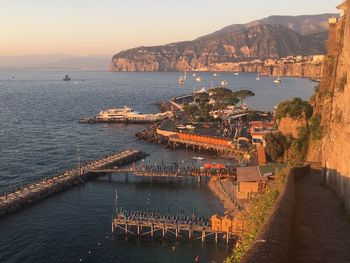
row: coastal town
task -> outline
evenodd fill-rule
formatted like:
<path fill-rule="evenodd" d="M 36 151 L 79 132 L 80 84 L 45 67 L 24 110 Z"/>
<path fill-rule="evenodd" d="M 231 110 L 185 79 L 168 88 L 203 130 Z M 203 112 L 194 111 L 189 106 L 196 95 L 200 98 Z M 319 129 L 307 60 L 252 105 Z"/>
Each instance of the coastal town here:
<path fill-rule="evenodd" d="M 80 63 L 78 57 L 53 55 L 32 67 L 11 70 L 11 58 L 0 57 L 6 62 L 0 61 L 0 117 L 2 121 L 0 163 L 0 262 L 89 262 L 150 262 L 271 263 L 350 262 L 350 223 L 349 139 L 350 23 L 349 0 L 333 5 L 333 12 L 310 15 L 272 15 L 258 19 L 252 15 L 249 22 L 230 25 L 190 40 L 149 46 L 149 42 L 124 50 L 130 43 L 123 42 L 126 36 L 136 39 L 132 29 L 123 24 L 124 36 L 116 40 L 110 26 L 108 37 L 121 44 L 117 53 L 108 57 L 104 72 L 89 68 L 90 58 L 86 57 Z M 171 24 L 148 9 L 148 13 L 127 3 L 119 3 L 119 16 L 134 14 L 144 18 L 141 35 L 151 34 L 149 16 L 166 29 L 157 28 L 159 37 L 171 31 Z M 177 6 L 150 6 L 166 15 L 167 20 L 173 20 Z M 105 34 L 96 19 L 96 28 L 90 27 L 95 41 Z M 218 18 L 214 4 L 202 2 L 200 7 L 208 6 L 213 21 Z M 221 10 L 223 16 L 231 6 L 238 10 L 248 3 L 227 4 L 227 10 Z M 88 13 L 105 22 L 95 11 L 98 6 Z M 104 11 L 118 7 L 105 2 Z M 188 1 L 186 9 L 200 8 Z M 192 20 L 200 18 L 204 14 L 193 14 Z M 310 10 L 306 3 L 299 10 Z M 183 25 L 181 21 L 177 21 L 176 29 Z M 295 8 L 290 2 L 283 7 Z M 33 46 L 28 37 L 28 50 Z M 72 33 L 66 26 L 68 36 Z M 61 68 L 66 63 L 70 66 Z"/>

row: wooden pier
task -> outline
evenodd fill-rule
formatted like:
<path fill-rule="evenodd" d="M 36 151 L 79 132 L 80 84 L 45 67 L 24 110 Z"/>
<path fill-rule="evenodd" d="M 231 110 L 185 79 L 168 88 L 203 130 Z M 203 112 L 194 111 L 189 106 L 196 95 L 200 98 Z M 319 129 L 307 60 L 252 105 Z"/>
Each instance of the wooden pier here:
<path fill-rule="evenodd" d="M 132 237 L 159 238 L 169 238 L 187 240 L 200 240 L 203 242 L 209 237 L 213 237 L 214 241 L 224 240 L 228 243 L 232 240 L 236 240 L 237 236 L 237 233 L 231 232 L 217 231 L 212 228 L 210 220 L 203 217 L 178 215 L 154 213 L 155 212 L 146 212 L 136 211 L 128 212 L 119 210 L 117 214 L 112 220 L 112 232 L 118 235 L 123 235 Z"/>
<path fill-rule="evenodd" d="M 166 178 L 171 177 L 179 178 L 186 177 L 198 177 L 200 180 L 200 177 L 209 177 L 230 178 L 235 180 L 237 178 L 236 171 L 234 167 L 229 168 L 213 169 L 202 169 L 199 167 L 188 166 L 168 165 L 162 165 L 158 166 L 152 165 L 144 165 L 136 167 L 132 167 L 129 169 L 120 169 L 116 167 L 113 169 L 89 169 L 85 172 L 92 173 L 119 173 L 132 174 L 137 177 L 162 177 Z"/>
<path fill-rule="evenodd" d="M 81 165 L 79 163 L 77 168 L 73 169 L 67 170 L 61 174 L 42 179 L 38 182 L 34 182 L 24 186 L 20 186 L 15 190 L 6 192 L 0 195 L 0 216 L 2 216 L 15 212 L 40 200 L 45 199 L 49 196 L 74 186 L 75 185 L 79 185 L 84 183 L 91 178 L 99 175 L 99 173 L 92 173 L 88 170 L 95 169 L 106 169 L 115 166 L 121 166 L 143 158 L 148 154 L 134 149 L 128 149 L 117 153 L 105 156 L 97 160 L 91 161 Z"/>

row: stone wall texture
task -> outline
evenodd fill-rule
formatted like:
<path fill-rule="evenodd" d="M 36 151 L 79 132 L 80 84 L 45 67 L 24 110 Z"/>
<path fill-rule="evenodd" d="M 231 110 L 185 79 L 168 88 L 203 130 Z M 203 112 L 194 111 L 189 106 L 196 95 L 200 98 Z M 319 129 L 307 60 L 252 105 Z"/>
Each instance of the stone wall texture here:
<path fill-rule="evenodd" d="M 299 179 L 301 177 L 307 175 L 310 171 L 309 165 L 304 167 L 292 168 L 287 177 L 283 188 L 280 193 L 275 206 L 271 212 L 267 220 L 259 232 L 257 238 L 252 246 L 244 256 L 240 263 L 267 263 L 265 262 L 274 263 L 279 263 L 288 262 L 288 259 L 292 245 L 293 218 L 295 205 L 295 186 L 294 181 Z"/>
<path fill-rule="evenodd" d="M 339 19 L 336 25 L 332 25 L 331 30 L 329 42 L 329 51 L 324 66 L 324 72 L 321 84 L 320 92 L 316 104 L 316 113 L 322 114 L 322 124 L 324 128 L 324 136 L 321 142 L 315 143 L 311 142 L 311 150 L 308 157 L 310 161 L 321 161 L 324 169 L 324 176 L 327 184 L 335 189 L 337 194 L 344 202 L 346 207 L 350 212 L 350 115 L 350 15 L 350 11 L 347 15 Z M 314 160 L 315 156 L 320 156 L 318 160 Z M 314 152 L 320 151 L 319 155 Z"/>

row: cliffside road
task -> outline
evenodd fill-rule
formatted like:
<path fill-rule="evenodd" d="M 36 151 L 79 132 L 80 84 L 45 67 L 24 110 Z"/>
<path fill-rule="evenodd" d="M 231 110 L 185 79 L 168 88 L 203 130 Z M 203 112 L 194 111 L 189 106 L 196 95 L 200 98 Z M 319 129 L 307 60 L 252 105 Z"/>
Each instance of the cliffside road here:
<path fill-rule="evenodd" d="M 344 262 L 350 262 L 350 221 L 343 215 L 337 199 L 331 190 L 322 185 L 321 177 L 318 172 L 314 172 L 295 182 L 295 195 L 296 199 L 294 225 L 293 224 L 294 244 L 292 252 L 289 258 L 289 262 L 296 262 L 300 263 L 307 262 L 335 262 L 339 263 Z"/>

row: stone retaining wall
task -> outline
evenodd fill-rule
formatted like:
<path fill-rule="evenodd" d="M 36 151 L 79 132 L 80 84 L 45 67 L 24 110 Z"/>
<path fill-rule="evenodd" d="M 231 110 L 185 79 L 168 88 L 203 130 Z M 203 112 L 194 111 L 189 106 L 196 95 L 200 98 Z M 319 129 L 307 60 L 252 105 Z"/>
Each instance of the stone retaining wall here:
<path fill-rule="evenodd" d="M 259 262 L 263 263 L 267 262 L 272 263 L 279 263 L 288 262 L 289 249 L 291 245 L 293 216 L 295 203 L 295 192 L 294 181 L 307 174 L 310 172 L 310 166 L 306 166 L 302 167 L 292 168 L 286 178 L 286 181 L 281 191 L 276 203 L 267 220 L 259 232 L 257 238 L 252 246 L 244 256 L 241 262 L 246 263 Z"/>

